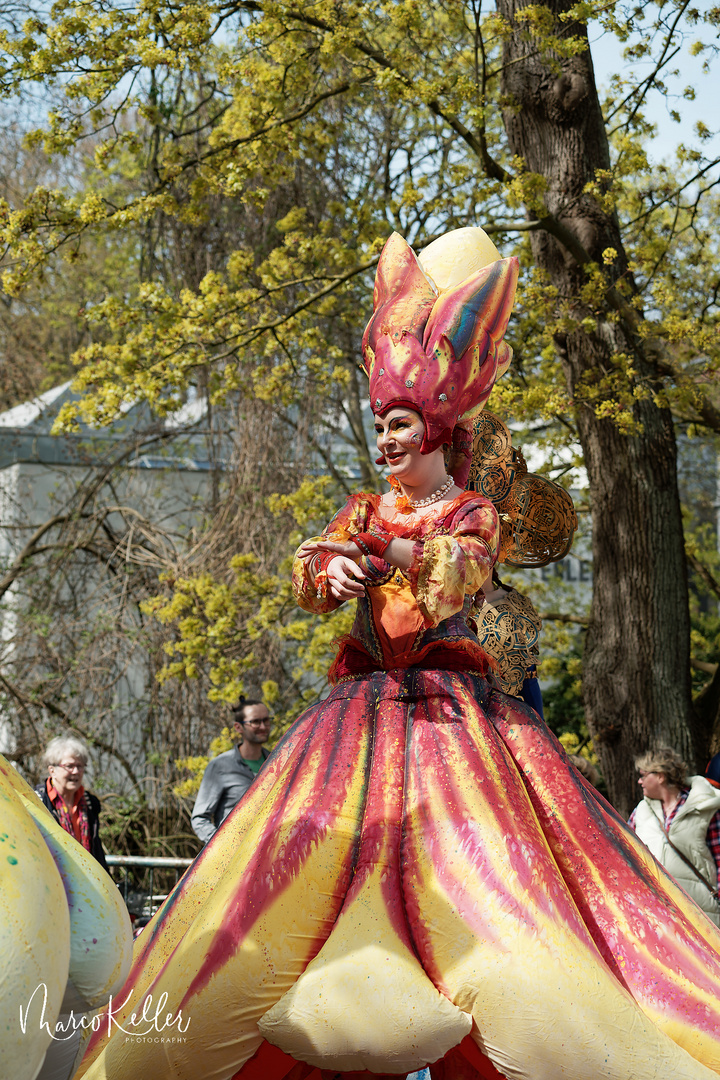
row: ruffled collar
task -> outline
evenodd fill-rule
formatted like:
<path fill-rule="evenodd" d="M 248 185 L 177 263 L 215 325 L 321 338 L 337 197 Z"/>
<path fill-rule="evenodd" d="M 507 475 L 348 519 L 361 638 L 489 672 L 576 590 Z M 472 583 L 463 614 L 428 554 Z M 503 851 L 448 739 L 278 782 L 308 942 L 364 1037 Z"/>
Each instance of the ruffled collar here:
<path fill-rule="evenodd" d="M 435 530 L 449 517 L 456 513 L 460 506 L 467 502 L 488 502 L 475 491 L 463 491 L 451 500 L 432 504 L 414 519 L 397 505 L 390 507 L 382 503 L 382 496 L 374 493 L 366 492 L 361 493 L 360 497 L 366 499 L 372 508 L 373 514 L 382 520 L 384 525 L 396 535 L 405 536 L 409 533 L 421 535 Z"/>

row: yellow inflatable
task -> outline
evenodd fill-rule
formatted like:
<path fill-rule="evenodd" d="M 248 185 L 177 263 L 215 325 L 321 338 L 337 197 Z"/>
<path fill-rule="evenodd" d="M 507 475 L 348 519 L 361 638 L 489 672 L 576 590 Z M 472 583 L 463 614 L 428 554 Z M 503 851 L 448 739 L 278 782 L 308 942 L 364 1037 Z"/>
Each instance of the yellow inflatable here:
<path fill-rule="evenodd" d="M 0 755 L 0 883 L 3 905 L 0 939 L 2 993 L 0 997 L 0 1076 L 9 1080 L 34 1080 L 45 1063 L 42 1075 L 52 1075 L 52 1056 L 67 1057 L 68 1045 L 75 1046 L 90 1014 L 121 988 L 127 976 L 132 952 L 132 934 L 127 910 L 112 879 L 88 852 L 62 829 L 13 767 Z"/>

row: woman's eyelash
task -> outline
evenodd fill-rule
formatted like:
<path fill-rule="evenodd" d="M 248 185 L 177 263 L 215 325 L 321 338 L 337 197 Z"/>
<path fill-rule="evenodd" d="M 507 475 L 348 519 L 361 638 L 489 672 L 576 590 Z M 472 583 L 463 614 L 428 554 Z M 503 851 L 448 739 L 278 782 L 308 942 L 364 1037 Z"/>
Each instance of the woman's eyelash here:
<path fill-rule="evenodd" d="M 411 423 L 406 419 L 399 419 L 395 421 L 392 421 L 388 429 L 390 432 L 409 427 Z M 384 429 L 379 425 L 374 426 L 375 433 L 379 435 L 383 433 Z"/>

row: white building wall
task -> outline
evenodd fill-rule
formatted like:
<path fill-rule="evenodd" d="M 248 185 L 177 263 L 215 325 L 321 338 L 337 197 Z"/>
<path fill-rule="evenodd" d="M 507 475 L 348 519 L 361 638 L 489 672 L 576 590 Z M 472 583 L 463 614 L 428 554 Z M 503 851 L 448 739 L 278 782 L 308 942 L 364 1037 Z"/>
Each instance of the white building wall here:
<path fill-rule="evenodd" d="M 91 480 L 94 471 L 83 466 L 30 462 L 14 464 L 0 470 L 0 574 L 10 565 L 36 530 L 55 515 L 67 512 L 78 486 Z M 169 534 L 169 539 L 181 546 L 189 531 L 198 523 L 210 489 L 210 473 L 201 469 L 124 467 L 112 475 L 112 486 L 105 484 L 98 495 L 98 504 L 123 506 L 138 511 Z M 118 747 L 133 763 L 139 760 L 142 727 L 146 719 L 137 705 L 147 697 L 149 675 L 140 655 L 126 667 L 115 688 L 114 708 L 118 715 Z M 11 586 L 0 601 L 0 663 L 11 663 L 18 623 L 17 612 L 26 600 L 22 578 Z M 88 623 L 98 614 L 102 573 L 92 574 L 85 567 L 83 580 L 73 581 L 73 587 L 86 593 L 88 600 Z M 0 714 L 0 752 L 13 752 L 16 748 L 10 717 Z M 124 770 L 107 763 L 112 778 L 122 788 L 127 779 Z M 109 517 L 109 523 L 119 532 L 124 528 L 120 513 Z"/>

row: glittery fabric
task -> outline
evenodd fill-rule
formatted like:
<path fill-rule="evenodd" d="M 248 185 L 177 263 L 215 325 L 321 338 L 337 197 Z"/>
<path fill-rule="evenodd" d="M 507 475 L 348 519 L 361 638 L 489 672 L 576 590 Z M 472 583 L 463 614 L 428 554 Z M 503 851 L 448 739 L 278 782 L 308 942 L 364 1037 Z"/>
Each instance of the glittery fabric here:
<path fill-rule="evenodd" d="M 413 561 L 406 575 L 392 567 L 381 558 L 364 556 L 357 560 L 368 577 L 367 593 L 358 600 L 358 614 L 351 634 L 384 665 L 391 657 L 421 649 L 426 643 L 425 631 L 438 630 L 432 640 L 441 640 L 442 636 L 475 638 L 466 621 L 471 600 L 491 571 L 497 549 L 498 517 L 493 504 L 474 493 L 464 493 L 451 501 L 437 504 L 415 519 L 382 504 L 378 496 L 368 494 L 352 495 L 323 532 L 322 538 L 342 541 L 372 528 L 377 521 L 391 535 L 414 540 Z M 311 561 L 296 558 L 293 570 L 293 587 L 299 606 L 308 611 L 325 613 L 340 605 L 328 592 L 319 597 Z M 379 647 L 379 634 L 387 637 L 385 654 Z M 404 647 L 399 649 L 392 641 L 401 637 Z"/>

